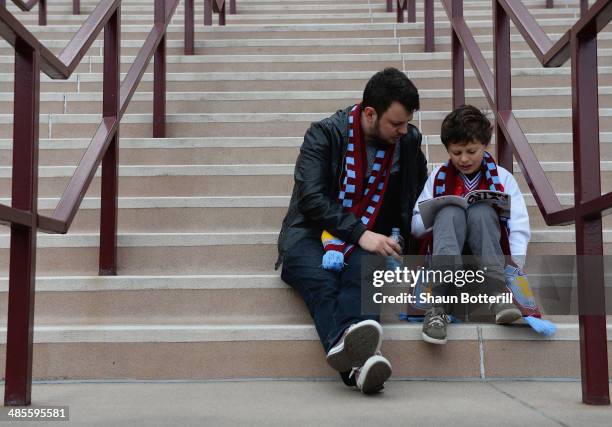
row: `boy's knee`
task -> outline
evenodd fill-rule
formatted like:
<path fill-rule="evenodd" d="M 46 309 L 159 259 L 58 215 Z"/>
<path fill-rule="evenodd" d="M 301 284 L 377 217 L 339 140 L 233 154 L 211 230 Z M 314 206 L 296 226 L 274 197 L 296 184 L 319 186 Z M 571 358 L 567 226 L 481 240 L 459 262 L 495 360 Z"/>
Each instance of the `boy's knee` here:
<path fill-rule="evenodd" d="M 485 203 L 477 203 L 469 207 L 467 211 L 467 223 L 470 225 L 476 225 L 484 223 L 489 224 L 494 224 L 498 223 L 498 216 L 494 208 L 489 205 Z"/>
<path fill-rule="evenodd" d="M 437 213 L 435 221 L 446 221 L 454 223 L 458 222 L 465 222 L 466 215 L 464 210 L 458 206 L 450 205 L 445 207 L 444 207 Z"/>

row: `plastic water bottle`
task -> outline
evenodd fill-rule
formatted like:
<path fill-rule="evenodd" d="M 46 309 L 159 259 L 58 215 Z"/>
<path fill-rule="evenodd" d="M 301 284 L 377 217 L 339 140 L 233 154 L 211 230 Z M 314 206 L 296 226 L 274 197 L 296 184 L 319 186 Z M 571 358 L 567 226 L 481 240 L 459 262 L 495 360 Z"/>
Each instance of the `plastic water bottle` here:
<path fill-rule="evenodd" d="M 386 256 L 386 266 L 387 270 L 394 271 L 398 269 L 402 270 L 402 263 L 392 256 Z M 400 233 L 400 228 L 394 227 L 391 232 L 391 236 L 390 237 L 400 245 L 402 252 L 404 248 L 404 240 Z"/>

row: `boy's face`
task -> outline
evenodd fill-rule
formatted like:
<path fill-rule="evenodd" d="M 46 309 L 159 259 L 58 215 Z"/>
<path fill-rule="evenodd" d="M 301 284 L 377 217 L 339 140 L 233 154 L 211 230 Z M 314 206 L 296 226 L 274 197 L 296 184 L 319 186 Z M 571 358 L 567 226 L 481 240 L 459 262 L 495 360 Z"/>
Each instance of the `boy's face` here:
<path fill-rule="evenodd" d="M 453 143 L 449 144 L 447 150 L 450 156 L 450 159 L 453 165 L 457 169 L 464 174 L 470 174 L 476 172 L 480 168 L 486 146 L 477 140 L 473 140 L 467 143 Z"/>

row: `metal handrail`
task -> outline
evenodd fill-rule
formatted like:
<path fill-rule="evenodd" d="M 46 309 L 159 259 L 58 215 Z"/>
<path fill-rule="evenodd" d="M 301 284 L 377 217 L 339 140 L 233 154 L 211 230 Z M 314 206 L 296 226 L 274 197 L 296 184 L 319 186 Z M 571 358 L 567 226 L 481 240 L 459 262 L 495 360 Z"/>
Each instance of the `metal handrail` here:
<path fill-rule="evenodd" d="M 494 0 L 494 72 L 490 69 L 463 16 L 463 0 L 442 0 L 452 31 L 451 48 L 454 109 L 465 102 L 464 53 L 471 65 L 492 111 L 495 115 L 497 162 L 512 172 L 514 154 L 547 225 L 557 225 L 575 223 L 577 263 L 583 402 L 591 404 L 610 404 L 609 393 L 603 261 L 602 212 L 612 209 L 612 192 L 601 195 L 597 74 L 597 35 L 612 19 L 612 0 L 597 0 L 589 10 L 587 1 L 581 0 L 581 18 L 554 44 L 520 0 Z M 572 208 L 563 208 L 532 149 L 512 110 L 511 77 L 510 21 L 512 21 L 543 66 L 548 67 L 562 66 L 570 58 L 572 62 L 572 100 L 575 203 Z M 433 11 L 425 17 L 425 51 L 433 51 Z M 599 306 L 588 314 L 582 313 L 583 302 L 596 300 Z M 548 0 L 547 7 L 553 7 L 553 2 Z"/>
<path fill-rule="evenodd" d="M 35 274 L 36 234 L 38 229 L 54 233 L 66 233 L 70 226 L 99 165 L 102 164 L 101 226 L 100 235 L 100 274 L 116 274 L 117 200 L 119 123 L 149 63 L 154 55 L 153 137 L 165 137 L 165 52 L 167 27 L 180 0 L 156 0 L 153 27 L 124 79 L 120 83 L 120 24 L 121 0 L 102 0 L 75 34 L 63 51 L 57 56 L 48 49 L 9 12 L 0 6 L 0 33 L 15 49 L 15 89 L 13 131 L 13 149 L 12 206 L 0 205 L 0 222 L 11 225 L 9 301 L 6 354 L 5 405 L 29 405 L 31 399 L 33 314 Z M 103 118 L 53 214 L 49 217 L 37 213 L 38 149 L 38 120 L 41 71 L 54 79 L 66 79 L 73 73 L 94 41 L 104 28 Z M 185 51 L 193 53 L 193 28 L 191 28 L 191 45 L 186 44 Z M 186 42 L 189 25 L 186 21 Z"/>
<path fill-rule="evenodd" d="M 46 0 L 30 0 L 27 2 L 20 0 L 11 0 L 19 9 L 26 12 L 32 10 L 38 3 L 39 7 L 38 20 L 38 25 L 43 26 L 47 24 Z M 6 0 L 0 0 L 0 6 L 6 7 Z"/>
<path fill-rule="evenodd" d="M 204 0 L 204 25 L 207 26 L 212 25 L 212 18 L 213 12 L 219 14 L 219 26 L 226 26 L 226 4 L 225 0 Z M 236 0 L 229 0 L 229 14 L 236 14 Z"/>

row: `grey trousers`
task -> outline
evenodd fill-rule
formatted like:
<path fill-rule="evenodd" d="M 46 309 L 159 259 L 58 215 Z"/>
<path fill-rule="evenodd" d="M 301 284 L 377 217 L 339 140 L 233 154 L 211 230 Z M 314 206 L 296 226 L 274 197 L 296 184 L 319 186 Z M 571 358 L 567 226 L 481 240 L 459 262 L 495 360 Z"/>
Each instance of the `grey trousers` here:
<path fill-rule="evenodd" d="M 485 203 L 476 203 L 465 211 L 461 208 L 456 206 L 448 206 L 439 211 L 436 217 L 433 229 L 433 250 L 432 267 L 440 269 L 464 269 L 464 264 L 462 256 L 468 250 L 471 254 L 476 268 L 485 270 L 486 286 L 486 292 L 490 295 L 495 295 L 501 293 L 505 282 L 504 278 L 505 258 L 500 243 L 501 234 L 498 216 L 494 209 Z M 448 295 L 451 288 L 448 284 L 432 283 L 431 295 L 437 296 Z"/>

